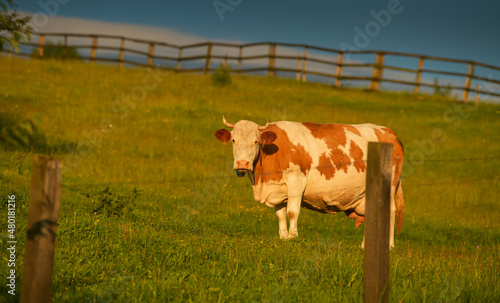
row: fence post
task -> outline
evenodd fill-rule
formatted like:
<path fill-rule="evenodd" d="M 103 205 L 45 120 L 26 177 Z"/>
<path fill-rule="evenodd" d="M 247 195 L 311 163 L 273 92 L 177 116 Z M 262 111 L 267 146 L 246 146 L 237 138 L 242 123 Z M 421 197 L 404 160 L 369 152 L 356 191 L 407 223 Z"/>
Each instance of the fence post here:
<path fill-rule="evenodd" d="M 389 298 L 389 251 L 390 217 L 391 177 L 393 157 L 393 145 L 389 143 L 368 142 L 368 157 L 366 181 L 366 213 L 365 225 L 364 278 L 364 302 L 388 302 Z"/>
<path fill-rule="evenodd" d="M 480 84 L 477 84 L 476 89 L 475 100 L 475 104 L 478 105 L 479 103 L 479 92 Z"/>
<path fill-rule="evenodd" d="M 126 38 L 121 38 L 121 42 L 119 56 L 119 66 L 122 67 L 123 67 L 124 55 L 125 39 Z"/>
<path fill-rule="evenodd" d="M 339 51 L 337 59 L 336 78 L 335 83 L 335 87 L 339 88 L 341 85 L 342 66 L 343 60 L 343 53 Z"/>
<path fill-rule="evenodd" d="M 9 50 L 8 57 L 9 59 L 12 58 L 12 44 L 9 43 Z"/>
<path fill-rule="evenodd" d="M 26 247 L 25 251 L 23 275 L 21 293 L 21 302 L 50 302 L 52 286 L 52 272 L 58 214 L 60 205 L 61 192 L 62 162 L 58 159 L 54 159 L 39 155 L 35 155 L 33 159 L 33 165 L 31 181 L 31 190 L 28 214 Z"/>
<path fill-rule="evenodd" d="M 182 49 L 183 51 L 182 47 L 179 47 L 178 58 L 177 62 L 176 71 L 179 72 L 181 68 L 182 54 Z"/>
<path fill-rule="evenodd" d="M 44 36 L 42 33 L 39 38 L 39 42 L 38 53 L 39 57 L 43 57 L 44 53 Z"/>
<path fill-rule="evenodd" d="M 242 55 L 243 47 L 240 44 L 239 49 L 238 65 L 238 75 L 241 71 L 242 57 Z"/>
<path fill-rule="evenodd" d="M 65 60 L 67 56 L 67 47 L 68 39 L 68 35 L 64 35 L 64 40 L 63 55 L 63 60 Z"/>
<path fill-rule="evenodd" d="M 154 43 L 150 43 L 149 48 L 148 55 L 148 59 L 147 63 L 148 67 L 151 67 L 152 66 L 154 50 L 155 45 Z"/>
<path fill-rule="evenodd" d="M 275 75 L 275 62 L 276 48 L 276 44 L 272 43 L 270 43 L 269 46 L 269 57 L 268 76 L 270 77 L 274 77 Z"/>
<path fill-rule="evenodd" d="M 467 102 L 470 88 L 472 80 L 473 75 L 474 77 L 475 68 L 475 64 L 473 63 L 469 63 L 468 66 L 468 70 L 466 79 L 464 87 L 463 98 L 463 102 Z"/>
<path fill-rule="evenodd" d="M 210 41 L 208 44 L 208 47 L 206 59 L 206 63 L 204 73 L 206 76 L 209 73 L 210 69 L 210 64 L 212 49 L 212 44 Z"/>
<path fill-rule="evenodd" d="M 224 62 L 224 67 L 227 68 L 228 56 L 227 52 L 225 55 Z"/>
<path fill-rule="evenodd" d="M 95 59 L 96 55 L 97 41 L 98 37 L 96 36 L 93 37 L 93 38 L 91 50 L 91 54 L 90 63 L 91 65 L 94 64 Z"/>
<path fill-rule="evenodd" d="M 372 80 L 371 80 L 369 89 L 377 91 L 380 90 L 380 85 L 382 77 L 383 72 L 384 60 L 384 54 L 382 53 L 377 53 L 374 67 L 372 75 Z"/>
<path fill-rule="evenodd" d="M 421 76 L 424 63 L 425 59 L 424 57 L 420 57 L 419 61 L 418 68 L 416 75 L 415 85 L 413 94 L 418 94 L 419 92 L 420 85 L 421 81 Z"/>
<path fill-rule="evenodd" d="M 301 77 L 301 55 L 302 54 L 298 53 L 297 60 L 297 67 L 296 80 L 299 81 L 300 81 Z"/>
<path fill-rule="evenodd" d="M 302 82 L 305 82 L 306 80 L 306 76 L 307 62 L 308 50 L 308 46 L 306 46 L 304 52 L 302 67 Z"/>

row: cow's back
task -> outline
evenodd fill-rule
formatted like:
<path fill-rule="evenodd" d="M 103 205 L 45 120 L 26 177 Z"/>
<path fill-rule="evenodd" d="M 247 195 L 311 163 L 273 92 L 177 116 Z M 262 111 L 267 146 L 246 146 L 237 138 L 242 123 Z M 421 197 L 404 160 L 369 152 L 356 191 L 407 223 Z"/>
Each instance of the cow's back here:
<path fill-rule="evenodd" d="M 312 209 L 331 212 L 342 211 L 355 206 L 355 202 L 364 196 L 365 184 L 367 146 L 370 141 L 393 143 L 394 147 L 395 165 L 402 156 L 402 145 L 392 130 L 385 127 L 372 124 L 349 125 L 341 124 L 323 124 L 280 121 L 271 124 L 267 130 L 275 133 L 278 137 L 273 144 L 263 147 L 263 153 L 255 167 L 255 198 L 268 204 L 276 204 L 280 198 L 286 199 L 286 187 L 294 184 L 287 184 L 287 174 L 293 173 L 306 178 L 306 187 L 304 193 L 304 202 Z M 262 201 L 274 196 L 274 201 Z M 395 172 L 399 176 L 401 171 L 396 168 Z"/>

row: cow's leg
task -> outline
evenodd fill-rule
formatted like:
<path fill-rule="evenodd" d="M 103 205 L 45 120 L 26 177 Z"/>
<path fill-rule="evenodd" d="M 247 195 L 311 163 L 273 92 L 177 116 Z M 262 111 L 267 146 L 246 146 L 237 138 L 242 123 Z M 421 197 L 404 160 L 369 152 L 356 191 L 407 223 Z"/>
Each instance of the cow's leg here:
<path fill-rule="evenodd" d="M 287 209 L 286 204 L 280 204 L 275 206 L 275 212 L 278 220 L 279 226 L 279 235 L 280 239 L 286 239 L 288 238 L 287 219 Z"/>
<path fill-rule="evenodd" d="M 288 192 L 287 215 L 290 223 L 289 230 L 289 238 L 298 237 L 297 221 L 300 213 L 300 209 L 304 191 L 306 183 L 306 180 L 303 175 L 300 177 L 289 177 L 288 188 Z"/>
<path fill-rule="evenodd" d="M 347 216 L 351 218 L 356 219 L 356 228 L 357 228 L 363 223 L 365 219 L 366 209 L 366 196 L 364 196 L 359 200 L 358 205 L 354 210 L 354 212 L 350 214 L 346 213 Z M 363 234 L 363 238 L 362 242 L 361 247 L 363 250 L 365 246 L 365 237 Z"/>

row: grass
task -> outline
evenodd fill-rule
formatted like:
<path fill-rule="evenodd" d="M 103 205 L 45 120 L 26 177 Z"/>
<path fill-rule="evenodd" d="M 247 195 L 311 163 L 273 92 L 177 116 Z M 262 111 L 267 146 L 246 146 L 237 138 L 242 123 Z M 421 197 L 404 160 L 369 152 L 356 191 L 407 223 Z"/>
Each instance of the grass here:
<path fill-rule="evenodd" d="M 320 122 L 357 123 L 370 122 L 385 125 L 394 129 L 405 145 L 406 165 L 403 182 L 406 209 L 403 233 L 396 236 L 396 247 L 391 253 L 391 302 L 457 301 L 500 302 L 500 219 L 498 182 L 500 139 L 499 106 L 494 104 L 465 105 L 434 96 L 338 89 L 312 83 L 298 83 L 292 80 L 233 76 L 231 86 L 217 86 L 208 76 L 177 74 L 68 62 L 0 58 L 0 179 L 0 197 L 16 194 L 17 280 L 17 297 L 8 296 L 5 282 L 0 287 L 0 302 L 18 302 L 21 285 L 30 182 L 31 158 L 34 153 L 49 154 L 64 160 L 63 188 L 56 246 L 52 296 L 54 302 L 333 302 L 362 301 L 363 251 L 359 248 L 364 228 L 354 229 L 354 222 L 343 215 L 323 215 L 303 209 L 299 219 L 300 239 L 288 242 L 280 241 L 274 211 L 254 201 L 249 180 L 237 178 L 231 170 L 232 151 L 212 136 L 222 126 L 222 113 L 231 123 L 246 118 L 262 124 L 266 119 Z M 2 248 L 7 244 L 6 208 L 2 206 Z M 7 274 L 7 256 L 1 253 L 0 274 Z M 467 161 L 432 161 L 437 159 L 472 159 Z"/>

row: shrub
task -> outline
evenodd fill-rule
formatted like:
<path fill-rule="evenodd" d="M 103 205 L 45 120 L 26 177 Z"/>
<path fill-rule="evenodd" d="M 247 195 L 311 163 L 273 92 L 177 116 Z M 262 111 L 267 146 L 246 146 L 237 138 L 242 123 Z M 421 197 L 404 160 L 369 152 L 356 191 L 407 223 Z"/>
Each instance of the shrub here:
<path fill-rule="evenodd" d="M 225 65 L 221 63 L 217 69 L 212 75 L 212 83 L 217 86 L 227 86 L 231 84 L 232 82 L 230 73 L 231 67 L 229 66 L 225 66 Z"/>

